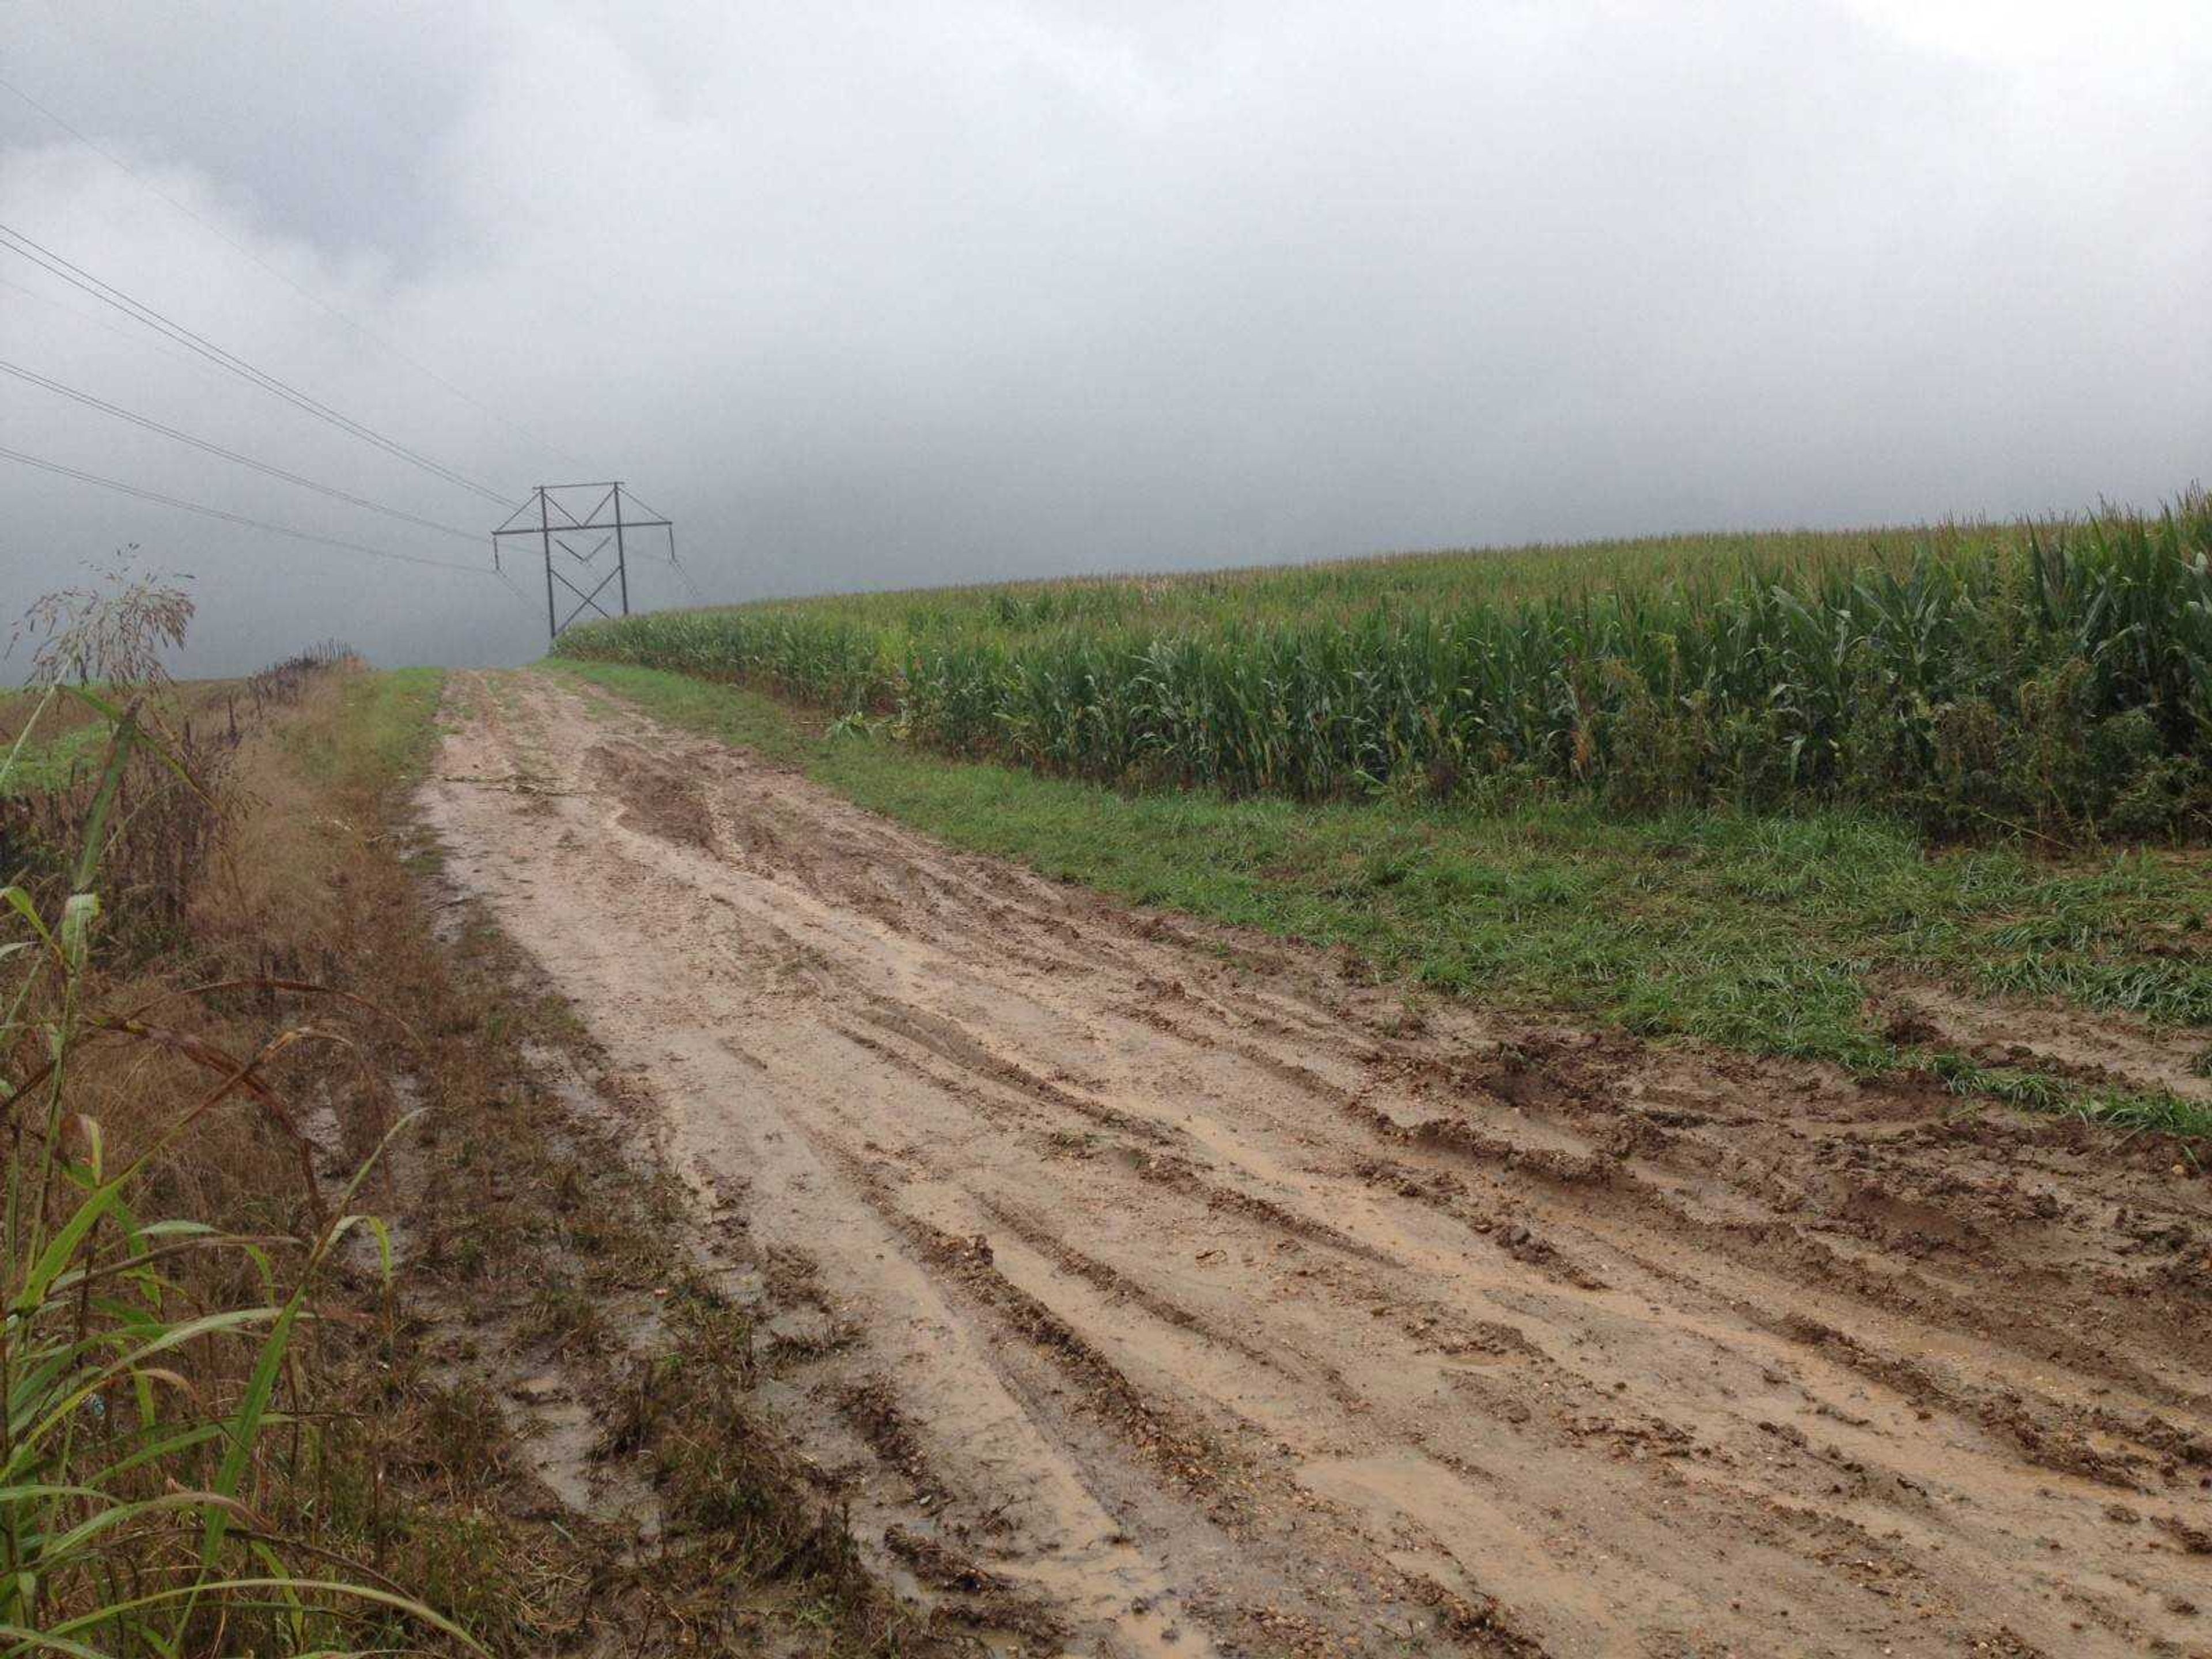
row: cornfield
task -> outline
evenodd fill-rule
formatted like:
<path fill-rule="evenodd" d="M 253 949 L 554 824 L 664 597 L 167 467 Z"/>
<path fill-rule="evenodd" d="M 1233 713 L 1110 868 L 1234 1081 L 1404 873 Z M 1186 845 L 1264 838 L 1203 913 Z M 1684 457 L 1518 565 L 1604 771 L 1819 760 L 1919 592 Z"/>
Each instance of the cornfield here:
<path fill-rule="evenodd" d="M 1441 556 L 1216 576 L 1072 581 L 657 613 L 573 630 L 559 651 L 747 684 L 842 712 L 884 716 L 898 736 L 944 750 L 1127 787 L 1193 786 L 1316 799 L 1399 790 L 1443 798 L 1591 791 L 1626 809 L 1719 802 L 1764 808 L 1819 802 L 1863 803 L 1947 833 L 2167 836 L 2212 826 L 2212 785 L 2202 763 L 2212 719 L 2212 501 L 2195 489 L 2156 515 L 2107 508 L 2080 520 L 1840 536 L 1679 539 L 1500 555 Z"/>

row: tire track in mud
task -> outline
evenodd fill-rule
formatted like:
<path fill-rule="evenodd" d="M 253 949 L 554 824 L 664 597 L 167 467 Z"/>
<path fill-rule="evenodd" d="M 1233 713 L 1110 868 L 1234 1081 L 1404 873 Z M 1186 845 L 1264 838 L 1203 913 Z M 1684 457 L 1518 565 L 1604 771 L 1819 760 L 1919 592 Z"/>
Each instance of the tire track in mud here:
<path fill-rule="evenodd" d="M 2136 1145 L 2056 1121 L 1957 1115 L 1956 1102 L 1792 1066 L 1676 1052 L 1451 1006 L 1409 1024 L 1389 992 L 1351 983 L 1328 957 L 1156 916 L 935 844 L 744 753 L 678 733 L 545 675 L 454 676 L 447 747 L 422 799 L 452 865 L 565 990 L 653 1114 L 663 1146 L 749 1255 L 788 1427 L 851 1491 L 862 1541 L 899 1582 L 994 1629 L 1002 1650 L 1113 1654 L 2106 1654 L 2193 1650 L 2212 1487 L 2212 1199 Z"/>

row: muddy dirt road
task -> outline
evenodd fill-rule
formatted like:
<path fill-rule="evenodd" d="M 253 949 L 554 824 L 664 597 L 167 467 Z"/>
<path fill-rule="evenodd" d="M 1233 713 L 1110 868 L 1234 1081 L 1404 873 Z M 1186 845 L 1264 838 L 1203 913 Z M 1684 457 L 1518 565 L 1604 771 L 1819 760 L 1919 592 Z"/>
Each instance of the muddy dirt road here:
<path fill-rule="evenodd" d="M 2087 1655 L 2212 1653 L 2212 1188 L 2160 1152 L 2055 1121 L 1962 1116 L 1940 1096 L 1432 1007 L 1350 981 L 1334 960 L 1142 913 L 930 842 L 745 754 L 664 728 L 564 679 L 528 673 L 453 677 L 448 737 L 422 803 L 467 885 L 574 1001 L 664 1152 L 697 1190 L 704 1228 L 759 1316 L 783 1418 L 852 1499 L 855 1529 L 902 1583 L 967 1613 L 1003 1650 L 1094 1654 Z"/>

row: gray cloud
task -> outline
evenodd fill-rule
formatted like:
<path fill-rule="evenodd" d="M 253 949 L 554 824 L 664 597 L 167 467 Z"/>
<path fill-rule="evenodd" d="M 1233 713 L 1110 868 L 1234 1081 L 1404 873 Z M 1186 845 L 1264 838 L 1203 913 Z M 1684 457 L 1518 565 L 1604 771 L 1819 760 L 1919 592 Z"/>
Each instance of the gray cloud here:
<path fill-rule="evenodd" d="M 1327 6 L 943 3 L 910 9 L 617 4 L 174 8 L 92 0 L 17 12 L 3 73 L 260 257 L 495 407 L 509 426 L 447 394 L 0 93 L 0 218 L 331 404 L 518 495 L 543 477 L 619 475 L 678 520 L 693 574 L 716 597 L 1717 526 L 1837 524 L 2154 501 L 2199 475 L 2212 417 L 2212 336 L 2198 314 L 2212 251 L 2211 26 L 2189 4 L 2103 14 L 1969 3 Z M 481 574 L 386 567 L 131 502 L 0 462 L 0 605 L 10 610 L 120 541 L 200 579 L 199 668 L 235 668 L 335 632 L 388 660 L 514 660 L 542 645 L 542 592 L 526 568 L 521 599 Z M 476 531 L 498 513 L 214 373 L 2 253 L 0 307 L 0 356 L 294 469 Z M 0 443 L 240 512 L 467 564 L 479 549 L 348 510 L 0 380 Z M 664 569 L 642 566 L 643 603 L 685 599 Z"/>

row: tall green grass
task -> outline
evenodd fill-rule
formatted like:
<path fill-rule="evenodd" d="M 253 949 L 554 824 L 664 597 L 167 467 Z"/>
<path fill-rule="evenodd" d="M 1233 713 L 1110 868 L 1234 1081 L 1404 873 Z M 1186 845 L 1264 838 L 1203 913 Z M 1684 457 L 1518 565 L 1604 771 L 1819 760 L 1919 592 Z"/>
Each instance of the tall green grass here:
<path fill-rule="evenodd" d="M 744 682 L 816 704 L 889 715 L 899 734 L 948 750 L 1114 783 L 1191 785 L 1318 799 L 1403 789 L 1425 794 L 1594 792 L 1624 807 L 1856 802 L 1905 813 L 1933 830 L 2156 836 L 2204 827 L 2212 812 L 2202 742 L 2212 721 L 2212 506 L 2194 490 L 2154 516 L 2118 510 L 2006 531 L 1887 532 L 1853 559 L 1838 538 L 1739 538 L 1692 557 L 1676 542 L 1613 549 L 1609 566 L 1573 552 L 1457 560 L 1429 559 L 1169 582 L 1079 583 L 669 613 L 597 623 L 564 636 L 561 653 Z M 1547 585 L 1543 560 L 1565 563 Z"/>

